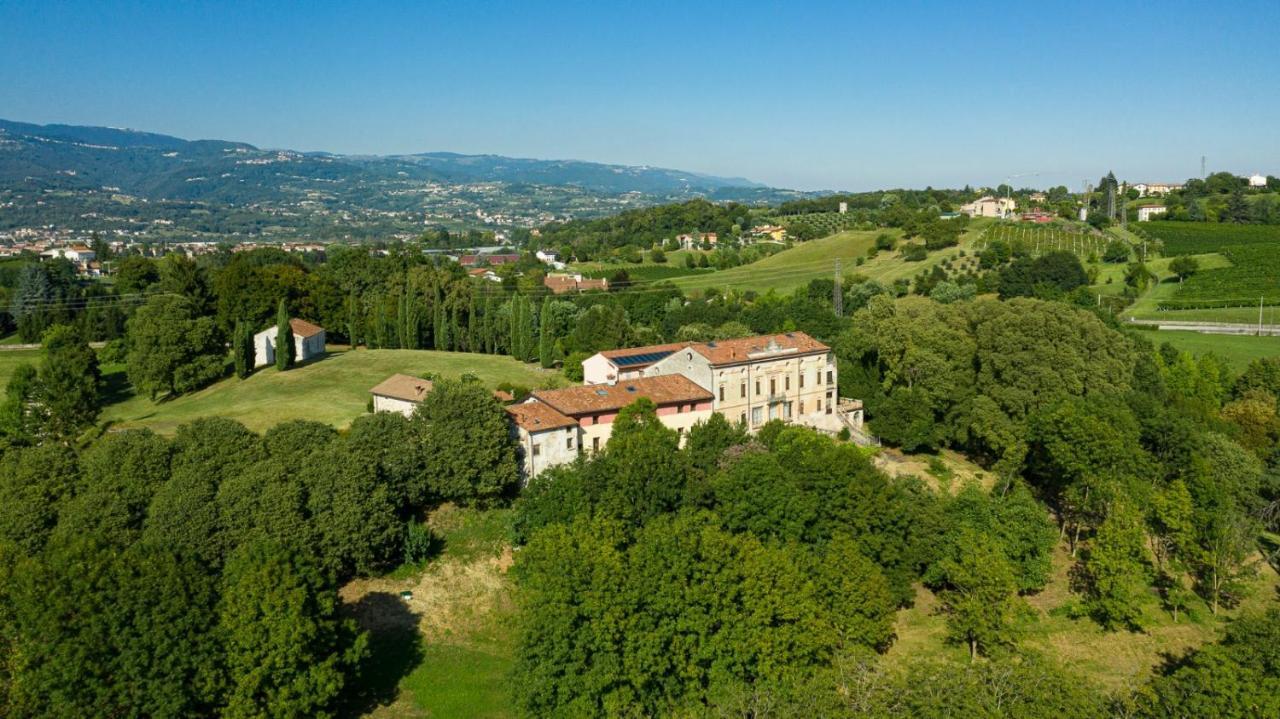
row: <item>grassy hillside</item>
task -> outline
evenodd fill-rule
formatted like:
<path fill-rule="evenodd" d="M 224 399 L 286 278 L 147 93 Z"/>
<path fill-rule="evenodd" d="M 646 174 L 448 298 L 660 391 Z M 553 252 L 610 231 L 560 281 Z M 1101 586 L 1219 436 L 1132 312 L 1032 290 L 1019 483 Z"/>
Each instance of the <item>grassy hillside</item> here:
<path fill-rule="evenodd" d="M 121 367 L 111 368 L 106 377 L 118 399 L 104 409 L 101 417 L 119 427 L 145 426 L 163 433 L 171 433 L 178 425 L 203 416 L 221 416 L 237 420 L 258 433 L 280 422 L 292 419 L 311 419 L 343 427 L 365 411 L 370 388 L 395 372 L 417 375 L 432 372 L 451 378 L 470 372 L 490 387 L 504 381 L 531 387 L 562 382 L 561 375 L 524 364 L 506 356 L 410 350 L 361 350 L 333 352 L 324 358 L 282 373 L 264 368 L 245 380 L 229 378 L 194 393 L 158 403 L 130 393 Z"/>
<path fill-rule="evenodd" d="M 1020 646 L 1049 655 L 1107 689 L 1121 689 L 1142 680 L 1166 658 L 1218 638 L 1224 619 L 1266 605 L 1275 594 L 1277 575 L 1270 567 L 1263 564 L 1250 592 L 1240 608 L 1215 617 L 1201 600 L 1195 600 L 1187 613 L 1176 624 L 1160 605 L 1160 599 L 1152 590 L 1142 599 L 1142 632 L 1106 632 L 1090 619 L 1072 617 L 1081 599 L 1070 591 L 1070 570 L 1074 562 L 1061 544 L 1055 553 L 1052 577 L 1043 591 L 1026 597 L 1027 611 L 1020 621 Z M 968 660 L 965 647 L 946 643 L 945 616 L 938 612 L 938 598 L 921 586 L 912 607 L 899 611 L 896 624 L 897 638 L 885 657 L 890 665 L 903 665 L 945 655 L 960 665 Z"/>
<path fill-rule="evenodd" d="M 787 292 L 806 285 L 812 279 L 832 277 L 835 259 L 840 259 L 844 276 L 858 275 L 886 283 L 902 278 L 909 278 L 964 251 L 970 254 L 987 223 L 975 220 L 962 237 L 959 246 L 931 253 L 924 261 L 906 262 L 898 251 L 879 252 L 875 258 L 867 258 L 868 250 L 874 246 L 875 238 L 884 232 L 900 240 L 901 234 L 898 230 L 845 231 L 820 239 L 798 244 L 789 249 L 754 263 L 706 275 L 674 279 L 674 283 L 685 291 L 713 287 L 724 289 Z M 863 265 L 857 265 L 857 259 L 863 259 Z"/>

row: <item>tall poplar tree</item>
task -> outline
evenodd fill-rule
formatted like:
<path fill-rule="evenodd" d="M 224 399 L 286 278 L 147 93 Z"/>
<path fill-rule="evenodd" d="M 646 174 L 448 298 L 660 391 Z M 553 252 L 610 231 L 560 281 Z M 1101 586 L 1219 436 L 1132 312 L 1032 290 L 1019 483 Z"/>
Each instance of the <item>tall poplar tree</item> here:
<path fill-rule="evenodd" d="M 540 313 L 540 321 L 538 347 L 539 351 L 539 360 L 542 367 L 549 368 L 553 365 L 555 359 L 554 354 L 554 343 L 555 339 L 552 326 L 551 298 L 548 294 L 543 300 Z"/>
<path fill-rule="evenodd" d="M 359 300 L 356 294 L 353 292 L 347 296 L 345 311 L 348 337 L 351 348 L 356 348 L 359 344 L 361 337 L 361 310 Z"/>

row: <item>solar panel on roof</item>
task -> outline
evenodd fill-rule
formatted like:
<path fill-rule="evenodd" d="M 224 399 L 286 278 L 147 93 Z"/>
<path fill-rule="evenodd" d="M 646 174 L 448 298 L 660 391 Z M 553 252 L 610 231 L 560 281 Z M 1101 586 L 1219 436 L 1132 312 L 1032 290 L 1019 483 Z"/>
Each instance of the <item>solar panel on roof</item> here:
<path fill-rule="evenodd" d="M 644 353 L 633 355 L 614 357 L 613 361 L 617 366 L 622 367 L 644 364 L 655 362 L 671 355 L 671 351 L 659 352 Z"/>

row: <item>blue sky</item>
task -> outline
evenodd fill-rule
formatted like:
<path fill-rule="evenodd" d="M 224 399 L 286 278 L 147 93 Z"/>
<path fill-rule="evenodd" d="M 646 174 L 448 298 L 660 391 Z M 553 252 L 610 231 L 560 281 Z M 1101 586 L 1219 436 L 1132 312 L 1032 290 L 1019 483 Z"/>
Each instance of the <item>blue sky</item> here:
<path fill-rule="evenodd" d="M 266 147 L 382 154 L 439 150 L 652 165 L 744 177 L 783 187 L 845 189 L 995 184 L 1020 173 L 1015 185 L 1077 185 L 1111 170 L 1130 180 L 1175 180 L 1197 175 L 1202 153 L 1212 169 L 1280 174 L 1280 2 L 1154 3 L 809 2 L 667 3 L 412 2 L 344 3 L 65 2 L 0 2 L 0 118 L 131 127 L 188 137 L 239 140 Z"/>

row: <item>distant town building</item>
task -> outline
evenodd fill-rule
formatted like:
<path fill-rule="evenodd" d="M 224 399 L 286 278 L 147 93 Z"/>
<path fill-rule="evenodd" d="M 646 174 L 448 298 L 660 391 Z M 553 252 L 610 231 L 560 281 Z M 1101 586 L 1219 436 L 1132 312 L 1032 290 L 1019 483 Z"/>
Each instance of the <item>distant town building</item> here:
<path fill-rule="evenodd" d="M 586 278 L 580 274 L 558 274 L 554 273 L 547 275 L 544 279 L 544 286 L 548 287 L 554 294 L 561 294 L 590 291 L 603 291 L 609 288 L 608 280 L 601 278 Z"/>
<path fill-rule="evenodd" d="M 781 242 L 785 240 L 787 232 L 785 228 L 779 225 L 761 225 L 752 228 L 751 234 L 762 238 L 766 237 L 771 240 Z"/>
<path fill-rule="evenodd" d="M 1016 209 L 1017 203 L 1011 198 L 997 198 L 990 196 L 985 196 L 961 206 L 961 212 L 971 217 L 996 217 L 1001 218 L 1010 216 Z"/>
<path fill-rule="evenodd" d="M 1151 196 L 1161 196 L 1169 194 L 1171 192 L 1178 191 L 1183 189 L 1183 185 L 1176 183 L 1156 183 L 1136 183 L 1132 187 L 1138 191 L 1140 197 Z"/>
<path fill-rule="evenodd" d="M 847 201 L 841 201 L 838 205 L 838 214 L 846 214 L 848 210 L 848 205 Z"/>
<path fill-rule="evenodd" d="M 1052 214 L 1041 210 L 1034 210 L 1022 213 L 1020 217 L 1022 222 L 1047 223 L 1052 222 L 1056 217 Z"/>
<path fill-rule="evenodd" d="M 519 261 L 520 258 L 518 254 L 489 254 L 485 255 L 477 254 L 465 254 L 460 256 L 458 262 L 465 267 L 474 267 L 483 265 L 498 266 L 505 264 L 513 264 Z"/>
<path fill-rule="evenodd" d="M 718 244 L 718 237 L 717 233 L 695 233 L 691 234 L 681 234 L 676 237 L 677 243 L 682 250 L 694 250 L 702 248 L 704 244 L 713 247 Z"/>
<path fill-rule="evenodd" d="M 324 354 L 325 350 L 325 331 L 322 327 L 300 319 L 293 318 L 289 321 L 294 340 L 296 362 L 303 362 Z M 275 347 L 278 328 L 274 325 L 256 334 L 253 337 L 255 358 L 254 367 L 261 367 L 275 363 Z"/>
<path fill-rule="evenodd" d="M 1248 178 L 1249 187 L 1254 188 L 1265 188 L 1267 185 L 1267 178 L 1263 174 L 1255 173 Z"/>
<path fill-rule="evenodd" d="M 1148 222 L 1153 216 L 1164 215 L 1167 211 L 1167 207 L 1163 205 L 1150 205 L 1138 207 L 1138 222 Z"/>
<path fill-rule="evenodd" d="M 434 389 L 431 381 L 408 375 L 396 373 L 371 389 L 374 412 L 397 412 L 407 417 L 411 416 L 424 399 Z"/>

